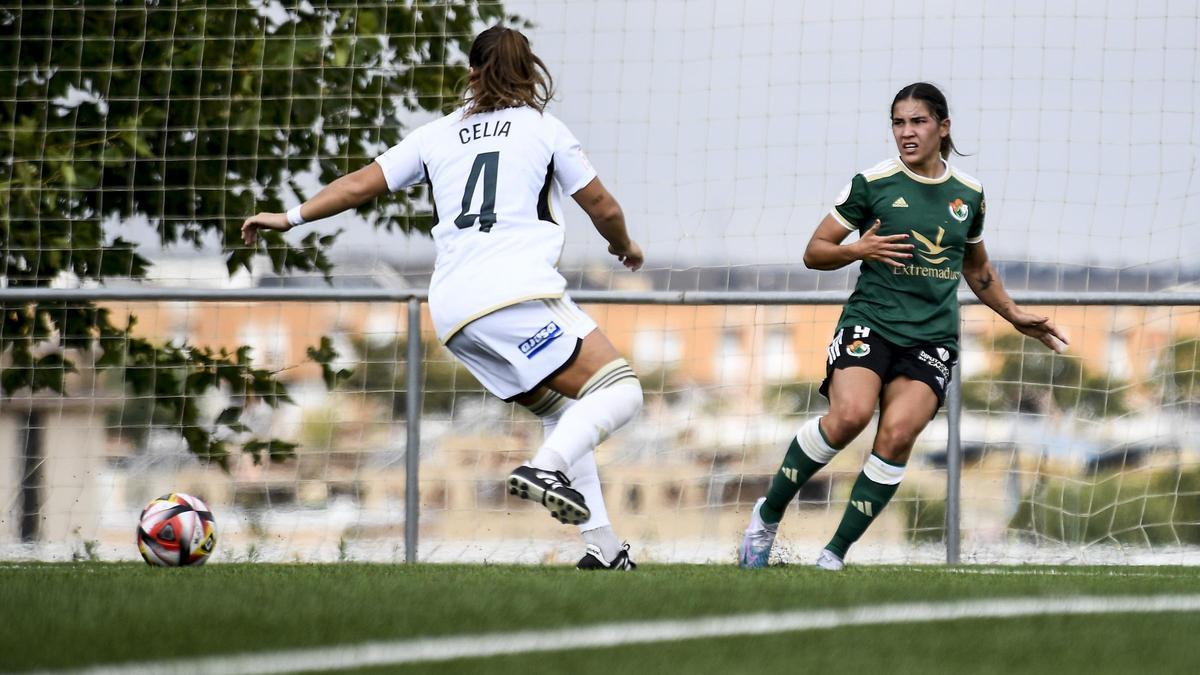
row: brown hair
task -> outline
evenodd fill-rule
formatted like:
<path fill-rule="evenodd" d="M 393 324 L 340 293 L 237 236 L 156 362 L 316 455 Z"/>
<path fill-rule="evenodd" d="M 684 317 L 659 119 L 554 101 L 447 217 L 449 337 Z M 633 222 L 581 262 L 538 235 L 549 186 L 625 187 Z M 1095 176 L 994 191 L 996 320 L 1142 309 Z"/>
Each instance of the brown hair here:
<path fill-rule="evenodd" d="M 469 55 L 469 64 L 473 70 L 470 76 L 466 93 L 466 116 L 513 107 L 528 106 L 542 112 L 553 95 L 553 81 L 543 61 L 532 52 L 527 37 L 516 30 L 497 25 L 480 33 L 473 42 Z"/>
<path fill-rule="evenodd" d="M 912 99 L 924 102 L 933 118 L 939 123 L 949 117 L 947 100 L 943 93 L 934 85 L 926 82 L 918 82 L 906 86 L 897 93 L 892 103 L 890 114 L 894 114 L 896 104 L 904 100 Z M 949 158 L 951 151 L 963 157 L 965 155 L 957 149 L 949 133 L 940 142 L 940 154 L 943 159 Z"/>

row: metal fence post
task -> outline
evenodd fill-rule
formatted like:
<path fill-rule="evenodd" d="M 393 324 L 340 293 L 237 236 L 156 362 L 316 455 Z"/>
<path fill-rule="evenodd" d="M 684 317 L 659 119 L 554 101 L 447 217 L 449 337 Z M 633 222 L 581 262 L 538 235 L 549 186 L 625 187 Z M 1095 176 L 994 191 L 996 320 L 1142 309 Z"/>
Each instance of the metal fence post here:
<path fill-rule="evenodd" d="M 405 460 L 405 559 L 409 564 L 417 561 L 419 509 L 420 422 L 423 397 L 422 378 L 421 300 L 413 297 L 408 299 L 407 310 L 408 325 L 407 332 L 406 404 L 406 428 L 407 434 Z"/>
<path fill-rule="evenodd" d="M 20 487 L 21 515 L 19 523 L 20 539 L 24 542 L 35 542 L 40 538 L 45 475 L 44 467 L 46 454 L 43 448 L 43 424 L 42 413 L 35 409 L 37 402 L 31 396 L 30 403 L 31 408 L 28 414 L 26 423 Z"/>
<path fill-rule="evenodd" d="M 960 527 L 961 478 L 962 462 L 962 455 L 960 429 L 962 404 L 961 369 L 957 362 L 953 367 L 948 396 L 947 420 L 948 424 L 947 469 L 947 483 L 945 517 L 946 562 L 951 565 L 959 563 L 961 538 Z"/>

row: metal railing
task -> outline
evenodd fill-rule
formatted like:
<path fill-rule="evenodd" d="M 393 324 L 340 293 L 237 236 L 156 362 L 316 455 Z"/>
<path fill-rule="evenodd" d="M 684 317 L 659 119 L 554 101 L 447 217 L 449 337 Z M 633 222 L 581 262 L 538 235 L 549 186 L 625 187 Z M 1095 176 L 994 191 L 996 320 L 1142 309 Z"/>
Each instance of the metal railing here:
<path fill-rule="evenodd" d="M 0 303 L 27 302 L 319 302 L 405 302 L 407 313 L 407 394 L 406 401 L 407 431 L 405 455 L 405 562 L 416 562 L 418 552 L 420 432 L 420 409 L 422 397 L 421 341 L 409 339 L 421 333 L 420 306 L 429 299 L 426 289 L 352 289 L 316 288 L 190 289 L 164 287 L 132 287 L 124 288 L 51 289 L 45 288 L 0 288 Z M 608 291 L 580 290 L 569 292 L 574 301 L 587 304 L 712 305 L 844 305 L 850 294 L 845 291 L 764 292 L 744 291 Z M 961 540 L 961 485 L 962 455 L 960 427 L 962 400 L 959 368 L 956 364 L 947 397 L 948 445 L 947 449 L 946 536 L 946 560 L 949 565 L 959 563 Z M 1200 291 L 1162 292 L 1064 292 L 1016 291 L 1009 293 L 1018 304 L 1029 306 L 1200 306 Z M 960 292 L 959 305 L 982 304 L 972 293 Z"/>

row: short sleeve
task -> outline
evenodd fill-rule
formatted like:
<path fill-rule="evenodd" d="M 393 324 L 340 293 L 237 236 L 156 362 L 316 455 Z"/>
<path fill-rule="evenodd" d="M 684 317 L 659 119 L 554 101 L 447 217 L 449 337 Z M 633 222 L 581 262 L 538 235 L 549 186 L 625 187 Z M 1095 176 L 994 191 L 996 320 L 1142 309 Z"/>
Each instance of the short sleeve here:
<path fill-rule="evenodd" d="M 590 183 L 597 175 L 582 148 L 580 143 L 567 127 L 556 119 L 552 119 L 556 129 L 553 153 L 554 171 L 555 178 L 565 194 L 572 195 Z"/>
<path fill-rule="evenodd" d="M 420 154 L 420 135 L 423 129 L 419 128 L 375 159 L 383 171 L 389 190 L 393 192 L 413 185 L 425 179 L 425 167 Z"/>
<path fill-rule="evenodd" d="M 843 189 L 836 198 L 834 207 L 830 210 L 830 215 L 844 227 L 851 231 L 857 231 L 869 216 L 868 184 L 863 174 L 857 174 Z"/>
<path fill-rule="evenodd" d="M 973 244 L 981 242 L 983 238 L 984 221 L 986 212 L 986 196 L 981 193 L 979 206 L 971 225 L 968 229 L 966 243 Z"/>

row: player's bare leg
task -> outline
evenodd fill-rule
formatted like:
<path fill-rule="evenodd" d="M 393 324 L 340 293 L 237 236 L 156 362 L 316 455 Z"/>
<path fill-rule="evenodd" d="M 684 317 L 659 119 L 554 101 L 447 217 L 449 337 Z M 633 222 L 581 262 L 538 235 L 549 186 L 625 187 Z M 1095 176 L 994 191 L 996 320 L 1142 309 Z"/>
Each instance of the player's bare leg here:
<path fill-rule="evenodd" d="M 938 404 L 937 396 L 927 384 L 900 375 L 883 388 L 879 428 L 876 435 L 872 453 L 868 458 L 851 491 L 850 499 L 836 533 L 818 559 L 818 566 L 832 570 L 841 569 L 846 552 L 853 543 L 858 540 L 894 495 L 903 477 L 905 466 L 917 437 L 937 410 Z"/>

